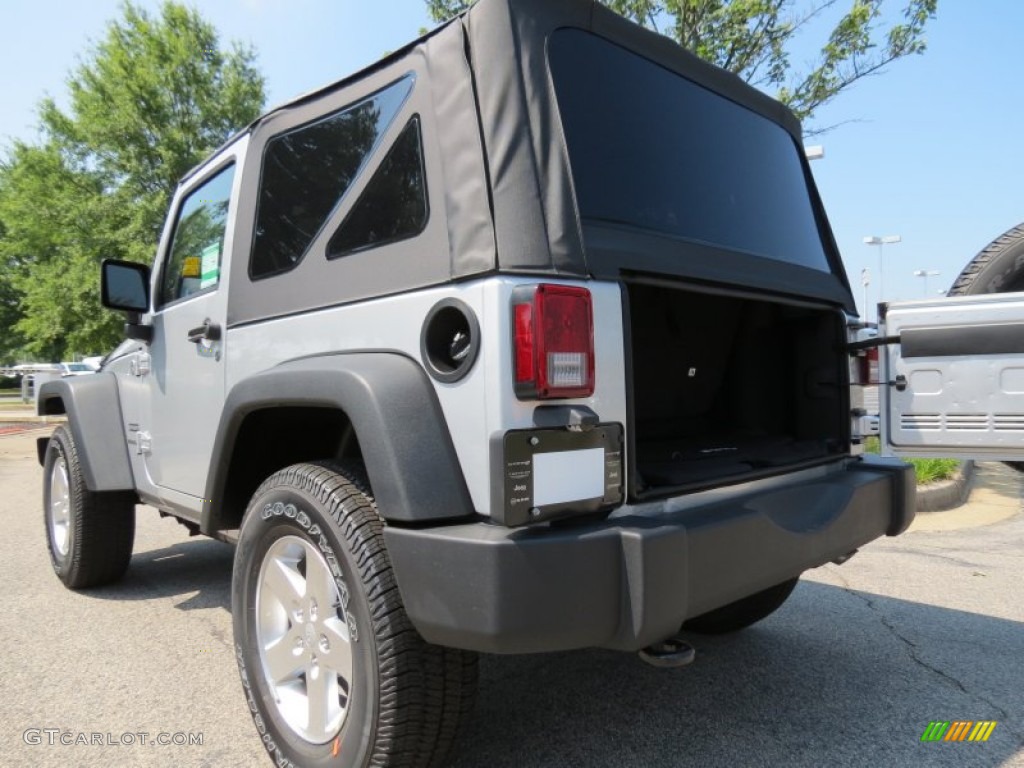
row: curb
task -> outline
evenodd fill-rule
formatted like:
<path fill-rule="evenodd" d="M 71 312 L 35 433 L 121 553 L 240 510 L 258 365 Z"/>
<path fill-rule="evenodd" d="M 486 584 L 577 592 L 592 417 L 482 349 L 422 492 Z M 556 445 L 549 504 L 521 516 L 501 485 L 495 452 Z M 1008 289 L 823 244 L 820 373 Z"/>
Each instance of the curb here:
<path fill-rule="evenodd" d="M 27 412 L 23 414 L 12 413 L 0 413 L 0 424 L 9 423 L 37 423 L 41 425 L 58 424 L 66 421 L 66 415 L 38 416 L 31 412 Z"/>
<path fill-rule="evenodd" d="M 932 483 L 917 488 L 916 512 L 934 512 L 950 510 L 963 504 L 967 499 L 974 481 L 975 471 L 974 461 L 964 461 L 953 478 Z"/>
<path fill-rule="evenodd" d="M 4 427 L 11 427 L 15 422 L 0 422 L 0 441 L 10 440 L 15 438 L 35 435 L 36 436 L 41 436 L 50 432 L 54 428 L 55 424 L 51 423 L 47 424 L 37 423 L 16 425 L 14 430 L 7 432 L 4 431 Z"/>

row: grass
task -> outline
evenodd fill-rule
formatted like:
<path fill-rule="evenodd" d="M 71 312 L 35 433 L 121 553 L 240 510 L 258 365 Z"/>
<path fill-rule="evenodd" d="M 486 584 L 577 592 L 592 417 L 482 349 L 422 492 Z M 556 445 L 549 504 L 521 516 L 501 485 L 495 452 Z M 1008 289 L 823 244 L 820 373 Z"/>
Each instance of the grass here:
<path fill-rule="evenodd" d="M 917 484 L 921 485 L 941 480 L 948 479 L 954 475 L 962 462 L 954 459 L 911 458 L 906 460 L 914 466 Z M 865 444 L 865 452 L 870 453 L 880 453 L 880 440 L 876 437 L 868 437 Z"/>

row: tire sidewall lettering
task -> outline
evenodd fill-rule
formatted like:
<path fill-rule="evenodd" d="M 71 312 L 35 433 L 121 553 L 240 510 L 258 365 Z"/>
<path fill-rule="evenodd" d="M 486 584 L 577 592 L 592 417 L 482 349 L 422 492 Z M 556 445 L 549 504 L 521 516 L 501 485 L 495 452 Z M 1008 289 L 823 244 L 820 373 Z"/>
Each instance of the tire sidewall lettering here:
<path fill-rule="evenodd" d="M 340 564 L 332 546 L 319 525 L 313 522 L 309 514 L 297 507 L 294 503 L 277 501 L 265 504 L 261 511 L 261 517 L 264 521 L 282 517 L 291 521 L 303 528 L 311 541 L 317 545 L 326 560 L 339 592 L 342 610 L 349 628 L 352 642 L 359 642 L 357 627 L 354 617 L 348 609 L 350 600 L 350 591 Z"/>
<path fill-rule="evenodd" d="M 280 768 L 298 768 L 292 761 L 285 756 L 269 731 L 263 717 L 259 712 L 256 700 L 250 684 L 245 661 L 244 653 L 241 645 L 236 643 L 236 657 L 245 694 L 248 708 L 252 714 L 254 723 L 260 736 L 261 743 L 274 760 L 276 765 Z"/>

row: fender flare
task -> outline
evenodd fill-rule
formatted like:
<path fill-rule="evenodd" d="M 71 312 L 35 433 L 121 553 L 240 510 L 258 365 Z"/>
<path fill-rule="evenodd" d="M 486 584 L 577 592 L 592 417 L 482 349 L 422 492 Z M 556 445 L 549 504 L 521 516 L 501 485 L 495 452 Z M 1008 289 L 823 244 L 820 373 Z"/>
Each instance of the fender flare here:
<path fill-rule="evenodd" d="M 40 386 L 37 403 L 37 415 L 50 415 L 66 413 L 70 430 L 75 443 L 86 486 L 91 492 L 135 491 L 135 485 L 123 427 L 123 419 L 116 377 L 112 372 L 98 372 L 89 375 L 70 377 L 45 382 Z M 46 452 L 39 451 L 41 462 Z"/>
<path fill-rule="evenodd" d="M 294 359 L 235 383 L 226 399 L 213 447 L 205 497 L 214 500 L 224 498 L 234 444 L 246 416 L 258 410 L 292 406 L 337 408 L 346 414 L 356 434 L 379 511 L 388 521 L 415 522 L 463 518 L 475 512 L 448 429 L 433 386 L 420 365 L 402 354 L 387 352 L 363 352 L 326 355 Z M 221 528 L 216 503 L 204 502 L 200 529 L 210 535 Z"/>

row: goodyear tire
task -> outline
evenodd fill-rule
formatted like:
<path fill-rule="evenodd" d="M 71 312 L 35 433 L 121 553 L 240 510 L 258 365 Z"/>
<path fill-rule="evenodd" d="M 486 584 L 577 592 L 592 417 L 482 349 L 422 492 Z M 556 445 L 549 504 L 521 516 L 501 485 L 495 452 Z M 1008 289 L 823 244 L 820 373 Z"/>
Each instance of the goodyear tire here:
<path fill-rule="evenodd" d="M 788 599 L 799 579 L 795 578 L 686 621 L 683 625 L 683 630 L 703 634 L 724 634 L 734 632 L 747 627 L 765 618 L 776 611 Z"/>
<path fill-rule="evenodd" d="M 1021 223 L 994 240 L 968 263 L 954 282 L 948 295 L 971 295 L 1020 291 L 1024 291 L 1024 223 Z"/>
<path fill-rule="evenodd" d="M 237 657 L 243 689 L 260 737 L 275 766 L 371 766 L 423 768 L 443 765 L 471 706 L 478 665 L 475 654 L 428 645 L 416 632 L 405 614 L 384 544 L 382 522 L 360 466 L 298 463 L 271 476 L 255 493 L 243 520 L 234 562 L 232 608 Z"/>
<path fill-rule="evenodd" d="M 947 295 L 975 295 L 989 293 L 1024 291 L 1024 222 L 997 238 L 971 260 L 957 278 Z M 1024 462 L 1005 462 L 1012 467 L 1024 472 Z"/>
<path fill-rule="evenodd" d="M 44 461 L 43 486 L 44 517 L 50 560 L 56 574 L 67 587 L 77 589 L 99 586 L 118 581 L 128 568 L 132 552 L 135 528 L 135 493 L 90 491 L 86 486 L 79 460 L 78 448 L 70 431 L 64 426 L 58 426 L 47 445 Z"/>

